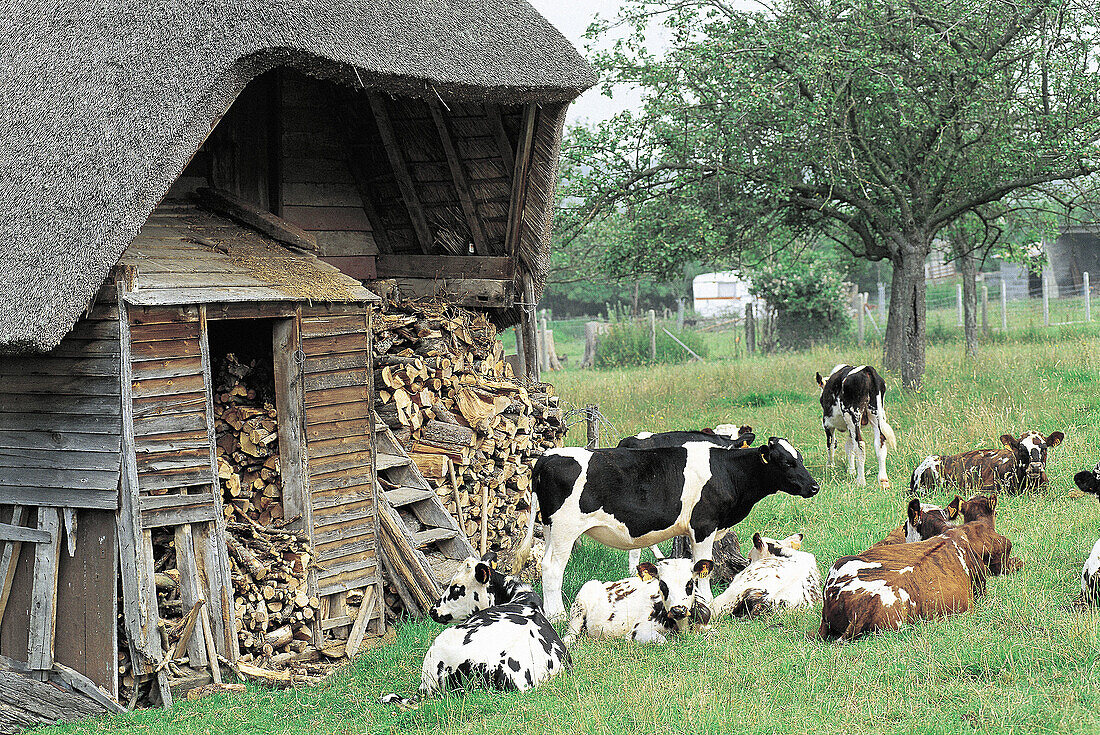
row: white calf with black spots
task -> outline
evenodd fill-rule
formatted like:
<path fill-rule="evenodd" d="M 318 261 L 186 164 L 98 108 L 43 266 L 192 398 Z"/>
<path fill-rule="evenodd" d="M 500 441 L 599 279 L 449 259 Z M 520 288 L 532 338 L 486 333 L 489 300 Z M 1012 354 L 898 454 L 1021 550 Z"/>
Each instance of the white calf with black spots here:
<path fill-rule="evenodd" d="M 821 579 L 815 555 L 801 550 L 802 534 L 794 534 L 780 541 L 764 537 L 758 533 L 753 536 L 753 547 L 749 555 L 750 563 L 732 582 L 726 590 L 715 598 L 712 607 L 714 615 L 751 616 L 769 608 L 810 606 L 821 600 Z"/>
<path fill-rule="evenodd" d="M 835 451 L 837 444 L 836 431 L 848 433 L 845 446 L 849 475 L 856 477 L 857 486 L 865 486 L 865 444 L 861 426 L 871 426 L 873 448 L 878 461 L 878 481 L 884 489 L 891 487 L 885 467 L 888 450 L 896 448 L 896 439 L 892 428 L 887 421 L 884 403 L 885 380 L 869 365 L 852 366 L 838 363 L 825 379 L 818 372 L 815 379 L 821 390 L 820 402 L 823 410 L 822 425 L 826 435 L 829 468 L 833 465 Z"/>
<path fill-rule="evenodd" d="M 429 611 L 435 621 L 459 623 L 438 635 L 425 656 L 420 691 L 428 694 L 466 688 L 470 683 L 486 685 L 491 688 L 527 690 L 572 667 L 570 657 L 561 639 L 543 614 L 541 600 L 530 587 L 514 577 L 507 577 L 493 570 L 487 561 L 471 557 L 446 588 L 439 603 Z"/>
<path fill-rule="evenodd" d="M 707 577 L 713 566 L 711 560 L 701 560 L 694 564 L 688 559 L 663 559 L 654 564 L 646 562 L 638 566 L 638 576 L 613 582 L 589 581 L 580 590 L 571 608 L 568 632 L 563 641 L 570 647 L 582 633 L 594 638 L 628 637 L 639 642 L 664 643 L 668 636 L 685 631 L 693 621 L 706 625 L 710 619 L 709 601 L 699 593 L 699 581 Z"/>

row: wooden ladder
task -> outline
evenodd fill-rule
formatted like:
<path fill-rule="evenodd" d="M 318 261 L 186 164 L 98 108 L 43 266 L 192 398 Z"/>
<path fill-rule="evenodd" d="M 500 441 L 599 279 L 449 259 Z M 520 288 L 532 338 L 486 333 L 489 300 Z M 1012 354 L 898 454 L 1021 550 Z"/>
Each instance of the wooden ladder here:
<path fill-rule="evenodd" d="M 374 420 L 376 439 L 376 490 L 380 505 L 379 512 L 384 567 L 388 576 L 408 610 L 415 615 L 422 615 L 440 598 L 443 586 L 447 584 L 465 559 L 477 554 L 465 535 L 387 425 L 375 413 Z"/>

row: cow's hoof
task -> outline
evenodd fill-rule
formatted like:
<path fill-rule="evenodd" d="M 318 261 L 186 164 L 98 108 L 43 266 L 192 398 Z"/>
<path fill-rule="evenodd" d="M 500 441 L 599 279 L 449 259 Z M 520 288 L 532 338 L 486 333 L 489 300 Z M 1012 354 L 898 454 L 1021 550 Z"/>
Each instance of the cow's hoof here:
<path fill-rule="evenodd" d="M 864 478 L 857 478 L 855 483 L 857 487 L 861 487 L 866 486 L 866 482 Z"/>
<path fill-rule="evenodd" d="M 883 490 L 887 490 L 891 489 L 891 481 L 887 478 L 879 478 L 879 484 Z"/>

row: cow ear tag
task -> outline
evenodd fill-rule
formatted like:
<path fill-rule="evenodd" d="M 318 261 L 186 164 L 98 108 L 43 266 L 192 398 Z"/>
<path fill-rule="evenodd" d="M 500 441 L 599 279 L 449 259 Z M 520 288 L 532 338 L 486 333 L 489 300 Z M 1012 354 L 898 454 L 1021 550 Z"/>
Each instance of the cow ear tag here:
<path fill-rule="evenodd" d="M 762 463 L 767 464 L 768 462 L 766 455 L 766 452 L 762 452 L 760 456 L 761 456 L 761 459 Z"/>
<path fill-rule="evenodd" d="M 697 562 L 693 570 L 698 578 L 703 579 L 707 578 L 711 573 L 713 566 L 713 561 L 704 559 Z"/>
<path fill-rule="evenodd" d="M 657 574 L 657 569 L 651 562 L 643 562 L 637 568 L 637 575 L 644 581 L 649 581 L 656 578 Z"/>
<path fill-rule="evenodd" d="M 954 520 L 958 515 L 961 502 L 961 498 L 957 495 L 952 502 L 947 506 L 948 516 L 949 520 Z"/>
<path fill-rule="evenodd" d="M 789 545 L 791 549 L 796 550 L 800 550 L 802 543 L 802 539 L 800 535 L 798 535 L 798 538 L 794 539 Z"/>
<path fill-rule="evenodd" d="M 478 583 L 483 584 L 487 584 L 491 576 L 491 571 L 490 566 L 482 562 L 478 562 L 475 567 L 475 578 Z"/>

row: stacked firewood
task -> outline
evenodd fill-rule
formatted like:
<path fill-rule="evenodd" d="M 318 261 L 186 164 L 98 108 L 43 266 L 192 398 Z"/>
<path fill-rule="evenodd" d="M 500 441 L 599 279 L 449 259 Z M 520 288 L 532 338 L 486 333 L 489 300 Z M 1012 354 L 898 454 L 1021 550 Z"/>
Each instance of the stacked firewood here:
<path fill-rule="evenodd" d="M 264 526 L 283 519 L 282 494 L 278 453 L 277 412 L 270 394 L 273 390 L 273 375 L 262 368 L 266 361 L 254 360 L 243 364 L 234 353 L 228 353 L 223 360 L 219 360 L 215 383 L 214 413 L 219 477 L 222 483 L 227 519 L 235 514 L 255 520 Z"/>
<path fill-rule="evenodd" d="M 476 548 L 506 546 L 515 528 L 525 526 L 529 509 L 528 493 L 533 463 L 546 449 L 560 445 L 566 431 L 552 386 L 515 379 L 493 327 L 486 317 L 442 302 L 412 301 L 388 305 L 374 321 L 376 406 L 380 417 L 389 425 Z"/>

